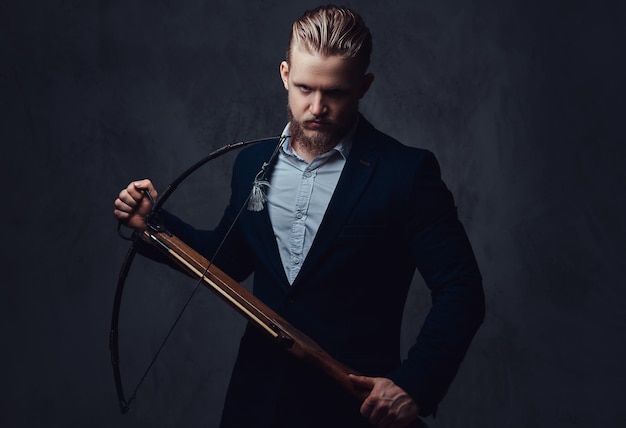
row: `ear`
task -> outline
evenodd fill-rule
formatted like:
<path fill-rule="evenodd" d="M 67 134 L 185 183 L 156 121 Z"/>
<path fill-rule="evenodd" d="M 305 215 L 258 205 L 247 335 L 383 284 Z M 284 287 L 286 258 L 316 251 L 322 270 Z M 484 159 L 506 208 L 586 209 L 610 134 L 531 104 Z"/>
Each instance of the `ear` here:
<path fill-rule="evenodd" d="M 283 82 L 284 87 L 287 91 L 289 88 L 288 82 L 289 72 L 289 65 L 286 61 L 282 61 L 280 65 L 280 72 L 281 78 Z"/>
<path fill-rule="evenodd" d="M 374 80 L 374 75 L 371 73 L 367 73 L 363 78 L 362 84 L 360 89 L 359 98 L 361 98 L 366 94 Z"/>

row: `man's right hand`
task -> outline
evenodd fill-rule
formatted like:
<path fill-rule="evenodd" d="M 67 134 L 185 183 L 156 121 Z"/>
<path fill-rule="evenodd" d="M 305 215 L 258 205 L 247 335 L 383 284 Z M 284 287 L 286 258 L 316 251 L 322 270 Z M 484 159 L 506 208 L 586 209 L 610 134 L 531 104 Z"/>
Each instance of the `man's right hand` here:
<path fill-rule="evenodd" d="M 125 225 L 136 230 L 142 231 L 146 229 L 146 217 L 149 213 L 151 209 L 151 203 L 144 191 L 149 191 L 155 201 L 158 195 L 152 183 L 149 179 L 145 179 L 131 182 L 125 189 L 123 189 L 114 203 L 114 217 Z"/>

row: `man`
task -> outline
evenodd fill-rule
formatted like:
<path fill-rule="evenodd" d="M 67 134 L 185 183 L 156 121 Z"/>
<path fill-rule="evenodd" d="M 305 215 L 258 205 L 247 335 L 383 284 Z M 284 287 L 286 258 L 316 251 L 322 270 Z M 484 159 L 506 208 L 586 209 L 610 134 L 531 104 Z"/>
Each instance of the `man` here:
<path fill-rule="evenodd" d="M 364 376 L 350 376 L 355 385 L 370 392 L 364 402 L 358 403 L 337 385 L 276 347 L 251 327 L 244 333 L 228 391 L 222 419 L 222 427 L 405 427 L 419 416 L 434 414 L 455 375 L 471 341 L 485 314 L 481 277 L 465 231 L 458 220 L 452 196 L 441 179 L 437 162 L 430 152 L 405 146 L 376 130 L 358 111 L 359 103 L 374 79 L 368 72 L 372 37 L 360 16 L 347 8 L 325 6 L 307 12 L 293 24 L 286 60 L 280 64 L 280 74 L 288 96 L 289 122 L 283 133 L 289 136 L 272 157 L 277 142 L 253 146 L 242 151 L 234 164 L 229 205 L 216 231 L 199 231 L 165 212 L 165 226 L 238 281 L 254 273 L 254 294 L 324 348 L 332 356 Z M 400 329 L 407 292 L 417 267 L 432 292 L 432 307 L 406 361 L 400 362 Z M 150 205 L 144 191 L 157 193 L 149 179 L 130 183 L 115 202 L 115 217 L 129 226 L 142 231 Z M 266 201 L 261 197 L 255 209 L 247 209 L 252 185 L 263 162 L 270 160 Z M 226 235 L 225 241 L 214 258 L 215 249 Z"/>

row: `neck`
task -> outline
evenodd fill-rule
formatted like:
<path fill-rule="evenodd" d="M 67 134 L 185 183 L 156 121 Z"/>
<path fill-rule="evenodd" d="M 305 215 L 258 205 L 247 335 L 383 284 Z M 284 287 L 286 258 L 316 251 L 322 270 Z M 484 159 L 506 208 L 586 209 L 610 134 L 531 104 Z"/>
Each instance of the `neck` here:
<path fill-rule="evenodd" d="M 309 145 L 303 143 L 303 140 L 291 139 L 291 145 L 292 149 L 303 159 L 308 163 L 310 163 L 316 157 L 331 150 L 336 144 L 328 145 L 331 147 L 322 147 L 316 146 L 312 147 Z"/>

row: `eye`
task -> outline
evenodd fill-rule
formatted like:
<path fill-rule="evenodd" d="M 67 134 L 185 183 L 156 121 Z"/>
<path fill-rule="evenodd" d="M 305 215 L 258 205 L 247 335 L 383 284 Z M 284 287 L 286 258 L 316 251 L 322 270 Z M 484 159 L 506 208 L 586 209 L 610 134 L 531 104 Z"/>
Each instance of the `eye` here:
<path fill-rule="evenodd" d="M 299 88 L 301 92 L 305 93 L 309 93 L 311 92 L 311 88 L 305 85 L 298 85 L 298 89 Z"/>
<path fill-rule="evenodd" d="M 335 89 L 327 90 L 326 95 L 332 98 L 340 98 L 344 96 L 349 92 L 343 89 L 337 88 Z"/>

